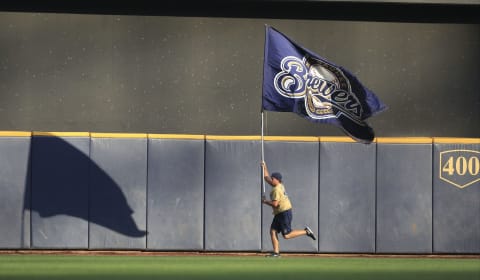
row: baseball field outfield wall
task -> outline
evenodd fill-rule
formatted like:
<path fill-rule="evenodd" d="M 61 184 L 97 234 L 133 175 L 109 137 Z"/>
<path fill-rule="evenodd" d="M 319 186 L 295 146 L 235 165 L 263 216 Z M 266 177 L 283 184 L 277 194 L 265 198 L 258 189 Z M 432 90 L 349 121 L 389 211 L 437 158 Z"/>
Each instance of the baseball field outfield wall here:
<path fill-rule="evenodd" d="M 0 132 L 0 237 L 0 247 L 5 248 L 30 248 L 30 223 L 31 219 L 29 210 L 31 203 L 31 175 L 30 168 L 31 132 Z"/>
<path fill-rule="evenodd" d="M 89 247 L 95 249 L 146 249 L 147 191 L 147 134 L 112 134 L 92 133 L 90 155 L 92 163 L 96 167 L 91 169 L 90 177 L 91 181 L 89 206 L 91 221 L 89 229 Z"/>
<path fill-rule="evenodd" d="M 479 162 L 480 156 L 480 144 L 478 140 L 470 141 L 469 140 L 459 141 L 457 139 L 441 138 L 434 138 L 433 155 L 434 159 L 433 168 L 433 215 L 433 248 L 435 253 L 455 252 L 468 253 L 476 253 L 480 252 L 480 220 L 479 216 L 480 210 L 480 166 Z"/>
<path fill-rule="evenodd" d="M 148 227 L 147 248 L 158 250 L 202 250 L 204 239 L 204 212 L 205 144 L 203 135 L 149 135 L 148 144 L 148 178 L 147 223 Z"/>
<path fill-rule="evenodd" d="M 270 207 L 261 204 L 261 171 L 260 167 L 261 141 L 259 136 L 228 136 L 39 132 L 5 132 L 0 133 L 0 249 L 79 249 L 221 251 L 258 251 L 271 249 L 268 231 L 272 217 Z M 270 172 L 280 171 L 294 206 L 293 228 L 302 228 L 307 224 L 318 233 L 317 242 L 305 237 L 292 240 L 280 240 L 282 250 L 292 252 L 348 253 L 441 253 L 480 254 L 480 225 L 478 218 L 480 207 L 480 138 L 379 138 L 370 145 L 356 143 L 345 137 L 268 137 L 264 138 L 265 156 Z"/>
<path fill-rule="evenodd" d="M 358 252 L 371 253 L 375 252 L 376 174 L 376 145 L 364 145 L 343 137 L 320 137 L 319 202 L 319 219 L 321 235 L 319 241 L 319 250 L 323 252 Z"/>
<path fill-rule="evenodd" d="M 377 144 L 377 213 L 377 233 L 376 231 L 377 252 L 386 253 L 428 253 L 432 251 L 432 138 L 415 138 L 413 139 L 378 139 Z"/>
<path fill-rule="evenodd" d="M 89 205 L 90 157 L 90 133 L 39 133 L 33 132 L 30 165 L 32 178 L 31 213 L 31 248 L 88 248 L 89 237 L 88 230 Z"/>
<path fill-rule="evenodd" d="M 205 144 L 205 239 L 204 246 L 206 250 L 225 251 L 234 251 L 261 250 L 261 215 L 260 166 L 259 157 L 261 147 L 259 137 L 225 137 L 207 136 Z"/>
<path fill-rule="evenodd" d="M 318 229 L 318 198 L 319 191 L 318 187 L 319 165 L 319 146 L 317 137 L 293 137 L 289 138 L 273 137 L 267 137 L 265 144 L 265 160 L 270 172 L 280 171 L 283 177 L 282 179 L 294 207 L 292 225 L 292 229 L 304 229 L 306 224 L 312 228 Z M 297 251 L 314 252 L 318 251 L 318 242 L 314 242 L 309 238 L 298 238 L 286 241 L 280 237 L 280 245 L 283 251 Z M 272 221 L 272 211 L 271 207 L 263 206 L 262 225 L 262 230 L 263 250 L 271 250 L 270 233 L 269 228 Z M 267 199 L 271 190 L 271 186 L 266 184 Z"/>

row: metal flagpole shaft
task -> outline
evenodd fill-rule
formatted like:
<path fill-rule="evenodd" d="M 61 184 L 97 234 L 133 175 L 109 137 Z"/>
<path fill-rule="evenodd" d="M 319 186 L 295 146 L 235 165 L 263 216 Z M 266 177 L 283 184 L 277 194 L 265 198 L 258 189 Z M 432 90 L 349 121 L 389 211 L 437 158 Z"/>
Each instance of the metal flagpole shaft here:
<path fill-rule="evenodd" d="M 262 109 L 261 114 L 261 162 L 262 166 L 261 171 L 261 182 L 263 194 L 265 193 L 264 173 L 263 163 L 264 161 L 264 112 Z"/>
<path fill-rule="evenodd" d="M 264 154 L 264 109 L 263 102 L 264 86 L 264 82 L 262 82 L 262 96 L 261 117 L 261 167 L 262 165 L 261 172 L 261 178 L 262 190 L 263 192 L 262 194 L 264 197 L 265 193 L 264 170 L 263 165 L 264 159 L 265 161 Z M 265 79 L 265 73 L 266 55 L 268 40 L 268 26 L 269 25 L 265 24 L 265 30 L 264 61 L 264 65 L 262 73 L 262 81 L 266 80 Z"/>

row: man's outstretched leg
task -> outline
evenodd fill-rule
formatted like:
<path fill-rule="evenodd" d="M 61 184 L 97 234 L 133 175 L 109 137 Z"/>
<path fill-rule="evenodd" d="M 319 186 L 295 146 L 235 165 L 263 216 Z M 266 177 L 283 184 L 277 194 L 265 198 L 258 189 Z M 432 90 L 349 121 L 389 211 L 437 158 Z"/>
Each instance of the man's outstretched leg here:
<path fill-rule="evenodd" d="M 296 237 L 306 235 L 310 237 L 314 240 L 316 240 L 316 238 L 312 230 L 307 226 L 304 230 L 294 230 L 284 236 L 285 239 L 289 239 L 296 238 Z"/>
<path fill-rule="evenodd" d="M 286 239 L 290 239 L 305 235 L 307 234 L 305 230 L 292 230 L 291 232 L 283 236 Z"/>

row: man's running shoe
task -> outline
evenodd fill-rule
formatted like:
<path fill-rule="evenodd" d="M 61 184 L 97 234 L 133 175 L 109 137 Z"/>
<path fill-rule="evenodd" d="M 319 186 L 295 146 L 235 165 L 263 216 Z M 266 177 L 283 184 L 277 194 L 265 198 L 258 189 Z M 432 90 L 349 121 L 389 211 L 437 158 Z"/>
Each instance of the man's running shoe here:
<path fill-rule="evenodd" d="M 273 253 L 266 255 L 266 257 L 276 258 L 280 258 L 281 257 L 279 253 L 277 253 L 273 252 Z"/>
<path fill-rule="evenodd" d="M 308 236 L 312 238 L 314 240 L 316 240 L 316 237 L 312 230 L 311 230 L 307 225 L 305 229 L 307 236 Z"/>

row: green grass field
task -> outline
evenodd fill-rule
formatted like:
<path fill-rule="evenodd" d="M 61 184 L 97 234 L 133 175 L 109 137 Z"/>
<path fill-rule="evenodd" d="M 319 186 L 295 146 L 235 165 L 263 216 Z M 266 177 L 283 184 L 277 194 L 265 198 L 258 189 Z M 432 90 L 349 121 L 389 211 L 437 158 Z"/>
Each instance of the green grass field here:
<path fill-rule="evenodd" d="M 370 280 L 381 279 L 429 279 L 436 280 L 445 279 L 460 280 L 465 279 L 480 280 L 480 259 L 398 258 L 324 257 L 307 257 L 287 256 L 277 259 L 266 258 L 262 256 L 137 256 L 49 255 L 0 255 L 0 279 L 74 279 L 113 279 L 117 280 L 128 279 L 206 279 L 213 280 L 218 279 L 241 280 L 260 279 L 296 280 L 301 279 L 366 279 Z"/>

